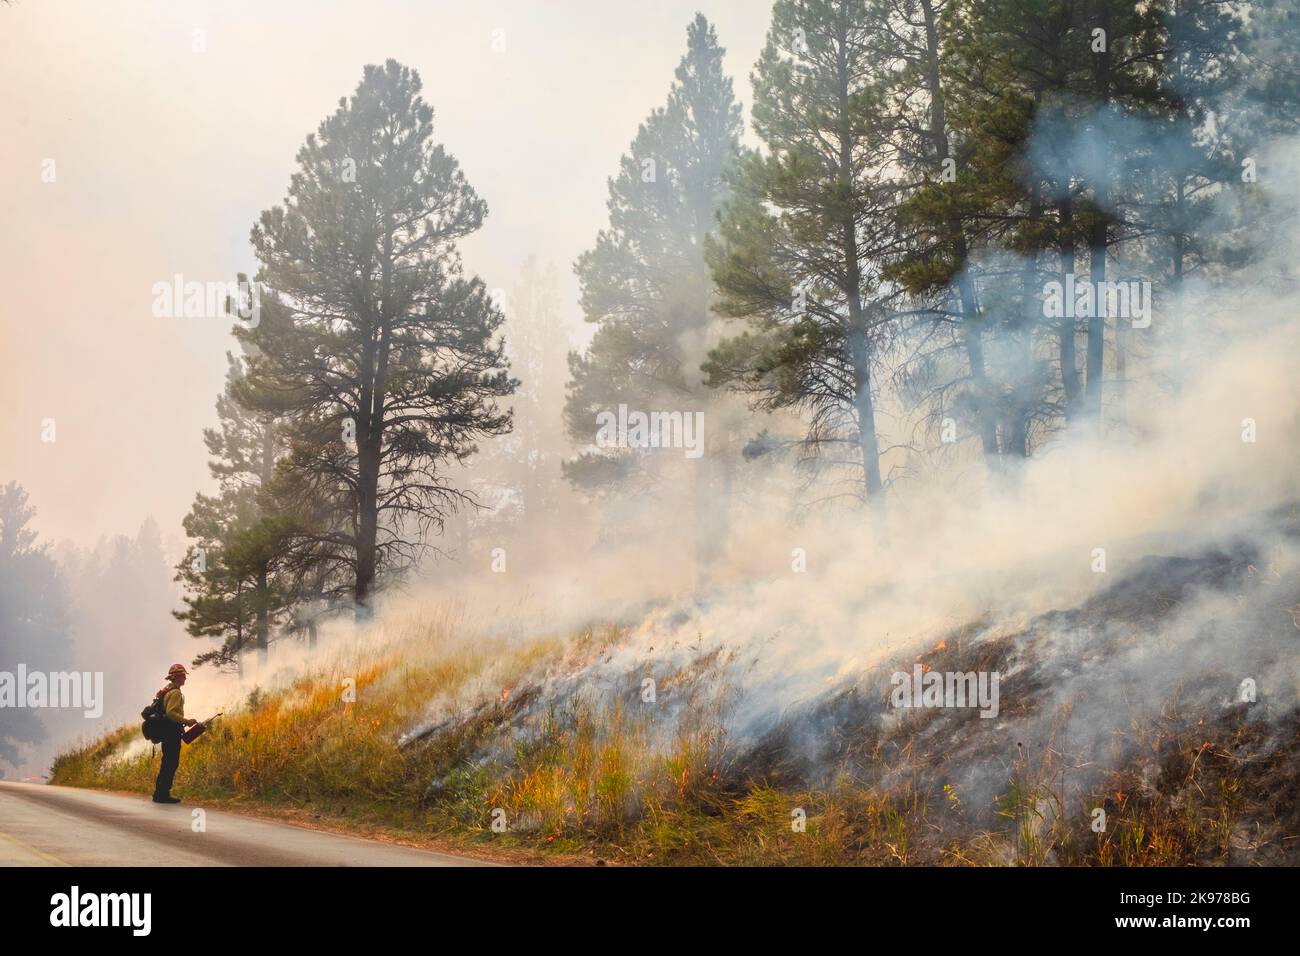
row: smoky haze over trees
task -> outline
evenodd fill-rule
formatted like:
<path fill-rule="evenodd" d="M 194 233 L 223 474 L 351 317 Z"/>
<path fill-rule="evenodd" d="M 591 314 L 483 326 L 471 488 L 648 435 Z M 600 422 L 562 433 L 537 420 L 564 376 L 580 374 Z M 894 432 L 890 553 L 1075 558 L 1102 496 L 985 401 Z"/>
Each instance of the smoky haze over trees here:
<path fill-rule="evenodd" d="M 698 582 L 724 560 L 744 483 L 794 465 L 794 504 L 887 510 L 902 480 L 956 459 L 999 490 L 1015 493 L 1026 460 L 1068 441 L 1132 442 L 1142 438 L 1129 419 L 1135 389 L 1158 397 L 1197 388 L 1183 342 L 1216 288 L 1240 280 L 1283 241 L 1292 211 L 1267 205 L 1254 189 L 1270 140 L 1300 133 L 1300 20 L 1288 3 L 1157 0 L 1141 5 L 1110 0 L 777 0 L 757 63 L 746 114 L 723 67 L 724 41 L 703 14 L 685 25 L 685 50 L 607 184 L 607 225 L 574 264 L 581 301 L 564 303 L 555 275 L 533 259 L 501 300 L 462 266 L 460 244 L 486 227 L 488 207 L 435 134 L 436 89 L 425 95 L 418 72 L 393 60 L 365 67 L 359 84 L 301 145 L 283 202 L 260 215 L 250 238 L 260 268 L 246 288 L 258 320 L 236 322 L 226 385 L 204 437 L 214 487 L 197 494 L 183 527 L 191 545 L 174 570 L 186 594 L 176 616 L 189 634 L 211 644 L 196 660 L 230 668 L 282 635 L 312 634 L 325 614 L 350 611 L 365 619 L 378 593 L 426 558 L 461 557 L 543 527 L 553 539 L 635 540 L 651 523 L 670 524 L 689 541 Z M 53 561 L 22 531 L 27 507 L 12 484 L 3 497 L 6 615 L 18 615 L 27 660 L 59 659 L 65 607 Z M 692 460 L 679 448 L 598 445 L 599 419 L 620 409 L 704 417 L 703 454 Z M 574 349 L 564 323 L 579 309 L 591 338 Z M 35 741 L 35 724 L 4 729 L 8 741 Z"/>
<path fill-rule="evenodd" d="M 0 635 L 0 671 L 15 674 L 20 664 L 32 670 L 56 670 L 65 665 L 70 655 L 71 603 L 64 574 L 28 524 L 36 512 L 23 488 L 12 481 L 0 488 Z M 47 728 L 34 709 L 8 704 L 0 709 L 0 761 L 13 765 L 20 764 L 19 746 L 37 744 L 46 739 Z"/>
<path fill-rule="evenodd" d="M 161 680 L 158 659 L 179 656 L 189 640 L 176 634 L 169 615 L 177 597 L 169 578 L 165 545 L 158 524 L 149 518 L 134 534 L 101 539 L 93 548 L 78 548 L 64 541 L 53 545 L 40 541 L 29 526 L 37 511 L 22 487 L 12 482 L 0 488 L 0 671 L 12 675 L 22 663 L 29 673 L 103 673 L 102 719 L 113 723 L 129 719 L 139 710 L 139 689 Z M 0 776 L 9 767 L 39 777 L 62 746 L 88 731 L 82 708 L 36 710 L 6 705 L 0 709 Z"/>
<path fill-rule="evenodd" d="M 740 153 L 741 114 L 730 79 L 722 71 L 723 51 L 709 22 L 699 15 L 687 29 L 687 50 L 676 70 L 666 105 L 653 111 L 641 125 L 609 186 L 609 226 L 576 264 L 585 319 L 597 327 L 587 350 L 570 358 L 571 382 L 564 414 L 571 439 L 585 450 L 564 465 L 565 476 L 577 487 L 590 492 L 619 495 L 656 488 L 659 494 L 692 496 L 698 561 L 707 563 L 709 551 L 725 533 L 725 516 L 717 506 L 718 489 L 725 487 L 731 464 L 721 436 L 707 432 L 710 452 L 682 473 L 664 452 L 633 446 L 594 448 L 599 414 L 624 406 L 641 413 L 657 410 L 693 413 L 717 402 L 704 386 L 699 365 L 710 339 L 712 284 L 702 255 L 726 191 L 723 173 Z"/>
<path fill-rule="evenodd" d="M 745 126 L 715 29 L 702 14 L 693 21 L 665 103 L 644 120 L 608 187 L 609 225 L 574 265 L 591 340 L 556 374 L 566 342 L 554 278 L 530 259 L 503 310 L 477 279 L 462 277 L 455 243 L 481 226 L 486 209 L 433 136 L 417 74 L 393 62 L 367 69 L 360 87 L 303 147 L 285 205 L 265 212 L 254 233 L 263 321 L 235 329 L 249 356 L 235 361 L 209 447 L 222 495 L 198 498 L 186 528 L 210 560 L 198 573 L 189 554 L 178 570 L 195 595 L 183 616 L 191 632 L 226 640 L 208 659 L 227 664 L 276 628 L 299 629 L 323 607 L 367 606 L 376 587 L 413 563 L 422 549 L 481 559 L 486 542 L 557 541 L 578 512 L 559 480 L 598 507 L 594 540 L 621 538 L 655 513 L 645 502 L 688 508 L 697 586 L 725 548 L 738 487 L 782 461 L 803 474 L 795 503 L 885 502 L 893 483 L 955 456 L 980 461 L 996 486 L 1015 489 L 1024 460 L 1073 433 L 1127 441 L 1130 388 L 1187 388 L 1181 347 L 1195 296 L 1249 264 L 1280 230 L 1279 214 L 1251 203 L 1252 150 L 1293 129 L 1297 84 L 1284 40 L 1298 29 L 1285 7 L 1270 2 L 1030 3 L 1026 0 L 778 0 L 752 81 L 750 124 L 758 149 L 741 146 Z M 707 436 L 700 461 L 644 441 L 600 442 L 599 419 L 619 409 L 705 416 Z"/>
<path fill-rule="evenodd" d="M 511 371 L 521 382 L 513 397 L 513 430 L 481 444 L 479 453 L 465 465 L 456 480 L 468 487 L 484 507 L 463 509 L 449 519 L 438 549 L 453 560 L 442 565 L 467 571 L 474 567 L 509 565 L 500 556 L 507 552 L 526 564 L 554 561 L 557 555 L 582 546 L 573 534 L 573 492 L 562 479 L 561 466 L 570 451 L 562 414 L 568 376 L 567 361 L 575 342 L 561 297 L 559 273 L 555 265 L 530 254 L 509 287 L 493 291 L 502 300 L 506 321 L 503 327 Z"/>
<path fill-rule="evenodd" d="M 710 257 L 724 315 L 746 318 L 749 328 L 714 351 L 707 366 L 712 383 L 749 393 L 758 408 L 798 407 L 809 413 L 805 446 L 840 464 L 844 445 L 857 443 L 865 498 L 880 493 L 881 426 L 872 407 L 882 389 L 930 423 L 929 443 L 975 441 L 992 471 L 1028 456 L 1064 425 L 1079 419 L 1116 437 L 1124 431 L 1124 400 L 1136 353 L 1142 291 L 1159 282 L 1156 302 L 1172 311 L 1177 335 L 1183 283 L 1189 271 L 1241 266 L 1240 254 L 1213 246 L 1235 227 L 1225 210 L 1243 210 L 1242 159 L 1220 130 L 1246 122 L 1229 98 L 1246 11 L 1257 23 L 1276 13 L 1277 5 L 1059 3 L 906 1 L 863 3 L 778 2 L 769 41 L 756 73 L 753 126 L 767 148 L 738 167 L 733 201 Z M 1121 316 L 1107 282 L 1134 294 Z M 1261 146 L 1266 130 L 1247 122 L 1248 142 Z M 1076 303 L 1067 277 L 1091 297 Z M 1070 301 L 1054 302 L 1053 280 Z M 1212 215 L 1216 236 L 1204 234 Z"/>

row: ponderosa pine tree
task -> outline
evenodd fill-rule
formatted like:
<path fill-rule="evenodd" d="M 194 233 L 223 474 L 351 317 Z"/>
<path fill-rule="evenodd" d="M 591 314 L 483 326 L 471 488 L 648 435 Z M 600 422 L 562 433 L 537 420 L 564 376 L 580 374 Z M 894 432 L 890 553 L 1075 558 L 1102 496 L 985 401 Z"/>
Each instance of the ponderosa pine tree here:
<path fill-rule="evenodd" d="M 747 394 L 758 410 L 800 409 L 811 413 L 805 446 L 838 463 L 850 463 L 857 472 L 853 495 L 873 499 L 882 492 L 874 392 L 874 365 L 897 320 L 892 304 L 898 292 L 883 282 L 881 271 L 894 253 L 894 192 L 886 168 L 889 151 L 882 134 L 883 107 L 880 68 L 870 44 L 869 15 L 863 3 L 846 0 L 778 0 L 765 47 L 753 76 L 755 98 L 751 121 L 767 152 L 746 157 L 731 181 L 735 196 L 725 210 L 718 240 L 710 242 L 707 255 L 719 292 L 718 313 L 747 320 L 748 330 L 714 348 L 705 367 L 711 384 Z M 828 450 L 848 447 L 850 453 L 838 456 Z"/>
<path fill-rule="evenodd" d="M 192 636 L 221 639 L 220 648 L 197 656 L 196 662 L 238 667 L 241 652 L 254 648 L 265 655 L 276 620 L 292 599 L 292 591 L 279 573 L 291 521 L 268 511 L 267 495 L 277 460 L 286 451 L 282 429 L 272 416 L 247 409 L 235 398 L 234 391 L 244 373 L 244 360 L 228 353 L 227 387 L 216 402 L 219 426 L 203 430 L 204 441 L 210 455 L 209 470 L 220 486 L 216 495 L 198 494 L 183 524 L 191 543 L 177 568 L 177 578 L 190 593 L 183 599 L 187 609 L 174 613 Z"/>
<path fill-rule="evenodd" d="M 889 279 L 898 281 L 915 301 L 917 316 L 928 328 L 919 336 L 928 346 L 902 370 L 902 383 L 913 388 L 931 408 L 931 421 L 947 419 L 953 412 L 963 413 L 971 422 L 990 472 L 1000 469 L 999 396 L 986 355 L 989 320 L 980 303 L 977 261 L 971 255 L 991 234 L 995 226 L 982 214 L 999 183 L 973 168 L 971 136 L 952 123 L 952 100 L 960 94 L 951 72 L 952 50 L 964 41 L 958 0 L 876 0 L 868 4 L 870 43 L 880 61 L 888 66 L 884 98 L 888 136 L 900 176 L 899 232 L 904 238 L 901 255 L 885 269 Z M 967 372 L 932 381 L 950 367 L 943 357 L 960 352 Z"/>
<path fill-rule="evenodd" d="M 564 465 L 565 476 L 578 488 L 593 492 L 661 482 L 668 454 L 644 448 L 594 448 L 599 414 L 624 404 L 641 411 L 664 409 L 692 412 L 717 403 L 703 383 L 700 368 L 709 344 L 713 288 L 702 250 L 727 192 L 723 172 L 740 154 L 741 115 L 713 27 L 699 14 L 687 29 L 688 49 L 677 68 L 666 105 L 653 111 L 641 126 L 609 187 L 609 226 L 576 264 L 585 319 L 598 327 L 585 354 L 570 357 L 570 387 L 564 415 L 570 436 L 587 450 Z M 693 464 L 698 551 L 707 551 L 721 535 L 721 509 L 707 499 L 711 467 L 728 468 L 715 433 L 707 455 Z"/>
<path fill-rule="evenodd" d="M 448 480 L 441 466 L 473 455 L 478 439 L 509 431 L 512 417 L 497 404 L 515 389 L 498 332 L 504 318 L 479 278 L 463 276 L 456 242 L 480 228 L 487 210 L 450 154 L 433 142 L 433 109 L 423 101 L 418 73 L 391 60 L 367 67 L 355 92 L 306 139 L 284 204 L 264 212 L 251 235 L 267 297 L 284 312 L 284 321 L 266 321 L 236 333 L 258 349 L 235 395 L 245 406 L 284 418 L 290 451 L 276 473 L 277 509 L 296 521 L 290 560 L 348 575 L 358 616 L 367 615 L 379 572 L 413 562 L 448 512 L 474 499 Z"/>

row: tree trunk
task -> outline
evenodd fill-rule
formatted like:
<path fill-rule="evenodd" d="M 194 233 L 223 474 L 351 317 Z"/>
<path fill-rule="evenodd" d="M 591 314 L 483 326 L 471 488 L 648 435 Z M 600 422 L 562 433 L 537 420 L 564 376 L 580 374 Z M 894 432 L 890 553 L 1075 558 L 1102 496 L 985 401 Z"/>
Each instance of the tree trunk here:
<path fill-rule="evenodd" d="M 870 376 L 871 352 L 861 296 L 861 266 L 853 204 L 853 141 L 847 46 L 847 25 L 841 19 L 837 57 L 839 125 L 839 184 L 848 210 L 847 219 L 842 224 L 842 251 L 847 282 L 845 290 L 849 313 L 846 335 L 854 376 L 853 403 L 856 411 L 863 472 L 863 483 L 868 501 L 878 498 L 882 487 Z"/>
<path fill-rule="evenodd" d="M 358 474 L 357 500 L 358 504 L 356 550 L 355 618 L 358 623 L 369 621 L 373 615 L 372 602 L 377 566 L 378 488 L 384 427 L 384 411 L 390 330 L 393 316 L 392 281 L 394 266 L 393 224 L 390 218 L 385 218 L 380 283 L 381 298 L 373 318 L 372 333 L 363 351 L 364 375 L 370 379 L 361 390 L 361 422 L 357 423 Z"/>
<path fill-rule="evenodd" d="M 978 307 L 974 297 L 973 283 L 969 275 L 963 274 L 958 283 L 959 295 L 962 311 L 963 337 L 976 399 L 976 412 L 984 457 L 991 474 L 997 472 L 1000 464 L 997 428 L 997 413 L 987 378 L 982 329 L 978 317 Z M 965 256 L 965 243 L 962 237 L 960 255 Z"/>
<path fill-rule="evenodd" d="M 378 456 L 373 447 L 376 443 L 368 435 L 363 442 L 358 435 L 358 520 L 356 542 L 355 616 L 358 622 L 368 621 L 372 615 L 371 599 L 373 593 L 377 562 L 376 546 L 378 513 L 377 508 Z"/>
<path fill-rule="evenodd" d="M 879 459 L 880 455 L 875 426 L 874 412 L 869 365 L 869 351 L 864 341 L 859 345 L 852 346 L 856 394 L 855 405 L 858 421 L 859 443 L 863 459 L 864 484 L 868 500 L 879 497 L 882 487 Z M 855 338 L 865 339 L 865 331 L 851 335 Z"/>
<path fill-rule="evenodd" d="M 257 585 L 258 606 L 256 611 L 255 634 L 255 641 L 259 656 L 259 661 L 265 663 L 269 653 L 269 618 L 268 595 L 268 574 L 265 564 L 259 570 Z"/>
<path fill-rule="evenodd" d="M 1173 279 L 1171 293 L 1171 303 L 1173 335 L 1171 376 L 1174 394 L 1179 395 L 1182 389 L 1182 357 L 1185 333 L 1184 322 L 1184 270 L 1185 246 L 1182 225 L 1184 220 L 1185 188 L 1184 180 L 1180 175 L 1177 185 L 1177 207 L 1178 212 L 1175 226 L 1173 260 Z"/>
<path fill-rule="evenodd" d="M 1065 397 L 1065 414 L 1068 421 L 1078 410 L 1080 389 L 1076 353 L 1076 318 L 1073 314 L 1073 302 L 1065 301 L 1064 314 L 1059 321 L 1058 332 L 1061 379 Z M 1073 275 L 1075 270 L 1075 254 L 1073 230 L 1073 199 L 1067 195 L 1058 204 L 1060 234 L 1059 245 L 1063 289 L 1068 277 Z"/>
<path fill-rule="evenodd" d="M 1109 203 L 1108 165 L 1106 161 L 1106 151 L 1097 140 L 1102 130 L 1098 127 L 1094 132 L 1095 168 L 1100 170 L 1099 180 L 1093 185 L 1098 217 L 1090 229 L 1090 277 L 1094 293 L 1093 301 L 1094 307 L 1089 317 L 1087 331 L 1086 380 L 1085 411 L 1097 429 L 1101 429 L 1102 389 L 1104 370 L 1104 346 L 1106 319 L 1101 292 L 1106 276 L 1106 259 L 1109 229 L 1106 210 Z M 1107 39 L 1105 49 L 1094 54 L 1094 77 L 1099 110 L 1105 111 L 1111 98 L 1111 25 L 1109 6 L 1103 2 L 1099 24 Z"/>
<path fill-rule="evenodd" d="M 1039 250 L 1036 245 L 1026 252 L 1027 258 L 1022 274 L 1022 314 L 1019 326 L 1013 333 L 1018 339 L 1019 364 L 1013 389 L 1012 406 L 1005 444 L 1008 455 L 1023 460 L 1031 456 L 1028 434 L 1035 403 L 1035 383 L 1032 377 L 1033 367 L 1033 331 L 1041 316 L 1041 307 L 1037 292 Z M 1031 191 L 1028 214 L 1028 222 L 1035 223 L 1042 217 L 1042 202 L 1036 189 Z"/>
<path fill-rule="evenodd" d="M 983 336 L 973 282 L 965 270 L 969 252 L 961 221 L 955 216 L 948 221 L 949 236 L 953 245 L 955 258 L 963 270 L 958 281 L 958 298 L 962 313 L 963 337 L 976 399 L 976 413 L 984 457 L 991 473 L 998 469 L 999 459 L 996 410 L 989 394 L 983 344 Z M 939 168 L 951 157 L 946 128 L 946 99 L 943 92 L 937 19 L 931 0 L 920 0 L 926 29 L 926 81 L 930 98 L 930 133 Z"/>
<path fill-rule="evenodd" d="M 257 588 L 258 602 L 256 625 L 256 638 L 260 661 L 265 662 L 269 653 L 270 610 L 269 605 L 269 567 L 264 563 L 259 569 Z M 271 482 L 274 466 L 274 426 L 273 419 L 263 422 L 261 458 L 259 471 L 260 487 L 265 490 Z"/>
<path fill-rule="evenodd" d="M 1107 227 L 1103 219 L 1093 230 L 1090 239 L 1090 278 L 1094 292 L 1093 309 L 1088 318 L 1087 330 L 1085 414 L 1099 430 L 1101 425 L 1101 419 L 1104 347 L 1106 321 L 1104 301 L 1101 290 L 1106 277 Z"/>

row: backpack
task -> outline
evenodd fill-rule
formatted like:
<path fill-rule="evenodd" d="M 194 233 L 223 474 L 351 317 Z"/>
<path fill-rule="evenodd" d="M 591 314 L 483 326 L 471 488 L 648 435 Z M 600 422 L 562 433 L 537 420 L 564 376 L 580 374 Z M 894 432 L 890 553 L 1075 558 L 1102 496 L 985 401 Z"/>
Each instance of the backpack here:
<path fill-rule="evenodd" d="M 165 715 L 165 694 L 160 693 L 141 711 L 142 725 L 141 729 L 145 739 L 153 743 L 161 743 L 164 738 L 164 733 L 168 719 Z"/>

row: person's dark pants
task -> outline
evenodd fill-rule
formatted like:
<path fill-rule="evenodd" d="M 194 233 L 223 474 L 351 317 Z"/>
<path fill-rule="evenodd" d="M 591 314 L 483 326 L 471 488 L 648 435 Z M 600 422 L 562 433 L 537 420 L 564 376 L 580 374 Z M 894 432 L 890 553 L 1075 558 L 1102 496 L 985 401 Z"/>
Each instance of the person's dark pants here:
<path fill-rule="evenodd" d="M 182 729 L 179 725 L 175 725 L 173 730 L 170 726 L 166 732 L 164 738 L 161 742 L 162 758 L 159 772 L 157 777 L 154 796 L 159 797 L 170 796 L 170 792 L 177 769 L 179 765 L 182 742 L 181 737 Z"/>

